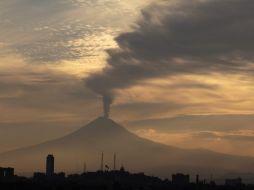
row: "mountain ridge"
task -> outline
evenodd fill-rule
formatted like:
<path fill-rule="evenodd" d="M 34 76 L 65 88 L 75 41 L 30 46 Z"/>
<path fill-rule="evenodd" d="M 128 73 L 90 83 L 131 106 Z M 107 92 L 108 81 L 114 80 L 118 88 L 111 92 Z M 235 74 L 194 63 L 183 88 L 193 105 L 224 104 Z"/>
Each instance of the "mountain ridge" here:
<path fill-rule="evenodd" d="M 51 153 L 55 155 L 57 160 L 57 170 L 72 172 L 76 162 L 81 164 L 86 161 L 92 170 L 98 169 L 100 164 L 100 156 L 101 152 L 105 153 L 106 162 L 112 163 L 112 154 L 117 153 L 119 164 L 127 165 L 130 170 L 135 171 L 143 171 L 149 174 L 157 175 L 163 177 L 168 177 L 169 173 L 178 172 L 206 174 L 222 175 L 228 172 L 246 172 L 254 170 L 254 158 L 250 157 L 236 156 L 220 153 L 213 152 L 208 150 L 188 149 L 182 149 L 154 142 L 147 139 L 140 138 L 112 120 L 104 117 L 100 117 L 87 124 L 87 125 L 70 134 L 60 138 L 40 144 L 0 154 L 0 165 L 12 166 L 16 168 L 20 171 L 35 171 L 35 169 L 42 171 L 44 170 L 44 160 L 47 154 Z"/>

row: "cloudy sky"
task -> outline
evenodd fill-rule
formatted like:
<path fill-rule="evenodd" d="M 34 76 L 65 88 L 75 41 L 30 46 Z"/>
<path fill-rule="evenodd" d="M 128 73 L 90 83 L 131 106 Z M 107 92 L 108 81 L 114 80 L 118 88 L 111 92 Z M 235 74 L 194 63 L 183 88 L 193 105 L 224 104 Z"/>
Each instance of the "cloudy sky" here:
<path fill-rule="evenodd" d="M 253 51 L 254 15 L 254 2 L 250 0 L 164 0 L 157 1 L 147 0 L 138 1 L 106 0 L 3 0 L 0 3 L 0 146 L 0 152 L 40 142 L 60 136 L 76 129 L 102 114 L 102 103 L 101 98 L 104 94 L 111 96 L 113 102 L 111 113 L 113 119 L 126 125 L 129 129 L 146 138 L 186 148 L 206 148 L 222 152 L 254 156 L 254 151 L 250 147 L 254 145 L 253 109 L 254 105 L 253 73 L 254 63 Z M 153 125 L 149 125 L 152 121 L 156 121 Z M 189 122 L 185 122 L 187 117 Z"/>

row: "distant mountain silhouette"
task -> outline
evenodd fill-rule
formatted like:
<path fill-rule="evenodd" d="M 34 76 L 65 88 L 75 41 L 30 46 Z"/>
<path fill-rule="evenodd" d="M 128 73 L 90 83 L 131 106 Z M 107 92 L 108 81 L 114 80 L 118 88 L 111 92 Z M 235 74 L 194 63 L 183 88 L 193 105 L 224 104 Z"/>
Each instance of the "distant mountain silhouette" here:
<path fill-rule="evenodd" d="M 184 172 L 192 174 L 215 175 L 222 175 L 229 172 L 249 172 L 254 171 L 254 158 L 228 155 L 200 149 L 196 150 L 187 150 L 161 144 L 138 137 L 110 119 L 100 117 L 82 128 L 73 133 L 62 138 L 37 145 L 0 154 L 0 166 L 13 166 L 19 171 L 25 172 L 39 170 L 44 170 L 45 166 L 45 161 L 46 155 L 50 153 L 55 155 L 56 161 L 56 166 L 58 171 L 63 170 L 69 172 L 73 172 L 82 171 L 83 163 L 86 162 L 88 170 L 95 170 L 100 168 L 100 155 L 103 150 L 106 164 L 112 167 L 113 163 L 113 154 L 117 153 L 117 164 L 118 168 L 123 164 L 128 169 L 132 171 L 143 171 L 149 174 L 157 175 L 163 177 L 169 177 L 170 173 L 177 172 Z"/>

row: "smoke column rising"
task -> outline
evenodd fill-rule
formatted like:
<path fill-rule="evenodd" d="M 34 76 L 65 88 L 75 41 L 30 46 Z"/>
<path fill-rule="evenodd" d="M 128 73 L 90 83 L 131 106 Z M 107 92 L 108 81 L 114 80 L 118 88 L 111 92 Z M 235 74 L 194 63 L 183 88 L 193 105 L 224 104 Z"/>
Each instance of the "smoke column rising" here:
<path fill-rule="evenodd" d="M 222 73 L 243 72 L 247 71 L 246 66 L 254 65 L 253 47 L 254 20 L 253 22 L 254 12 L 254 4 L 253 0 L 230 0 L 215 0 L 211 1 L 189 0 L 178 0 L 176 4 L 171 1 L 165 1 L 161 0 L 143 9 L 141 17 L 131 31 L 120 34 L 115 40 L 120 48 L 107 50 L 108 56 L 107 65 L 101 72 L 95 73 L 85 80 L 87 87 L 103 97 L 105 117 L 109 117 L 110 106 L 113 100 L 112 94 L 114 95 L 117 90 L 127 88 L 138 83 L 143 80 L 172 76 L 176 75 L 193 74 Z"/>
<path fill-rule="evenodd" d="M 104 115 L 105 118 L 109 118 L 110 111 L 110 107 L 113 101 L 113 99 L 111 95 L 104 95 L 103 97 L 103 101 Z"/>

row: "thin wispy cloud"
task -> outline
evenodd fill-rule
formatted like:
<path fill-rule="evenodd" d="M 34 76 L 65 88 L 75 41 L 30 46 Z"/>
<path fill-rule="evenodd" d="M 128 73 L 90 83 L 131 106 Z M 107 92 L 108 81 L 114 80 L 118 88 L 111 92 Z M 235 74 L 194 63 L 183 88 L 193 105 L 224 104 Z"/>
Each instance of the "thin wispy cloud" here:
<path fill-rule="evenodd" d="M 57 62 L 65 60 L 75 60 L 84 57 L 97 56 L 103 51 L 109 48 L 116 47 L 112 45 L 114 36 L 118 34 L 123 25 L 128 26 L 127 22 L 135 16 L 135 10 L 128 9 L 128 7 L 124 7 L 125 3 L 118 1 L 110 0 L 96 1 L 60 0 L 52 1 L 46 0 L 42 1 L 30 0 L 12 0 L 1 2 L 0 43 L 20 54 L 25 58 L 34 62 Z M 111 36 L 110 41 L 100 41 L 100 43 L 93 44 L 94 36 Z M 79 40 L 84 40 L 79 44 L 74 42 Z M 137 6 L 141 4 L 139 2 Z"/>

